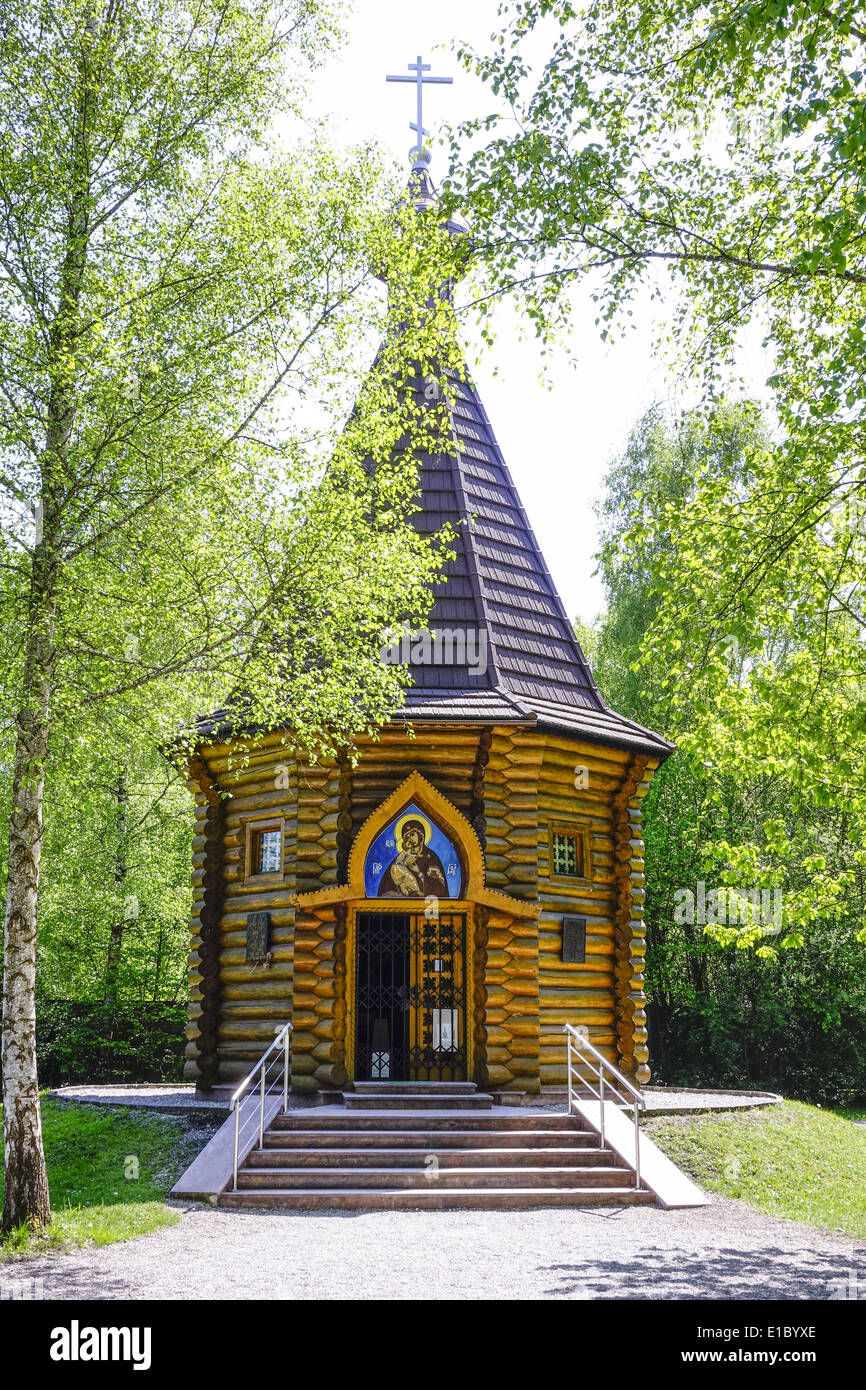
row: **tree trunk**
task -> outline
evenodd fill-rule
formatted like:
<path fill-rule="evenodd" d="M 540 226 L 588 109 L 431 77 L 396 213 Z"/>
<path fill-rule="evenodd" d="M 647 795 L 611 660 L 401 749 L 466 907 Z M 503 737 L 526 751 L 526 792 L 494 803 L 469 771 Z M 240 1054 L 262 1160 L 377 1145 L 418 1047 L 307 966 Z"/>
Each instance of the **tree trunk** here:
<path fill-rule="evenodd" d="M 129 796 L 124 772 L 120 771 L 114 791 L 117 803 L 116 820 L 116 829 L 118 837 L 114 869 L 115 884 L 120 895 L 128 872 L 127 849 L 128 821 L 127 817 Z M 117 915 L 111 924 L 107 956 L 104 997 L 105 1009 L 114 1009 L 117 996 L 117 985 L 125 922 L 125 904 L 122 904 Z"/>
<path fill-rule="evenodd" d="M 96 91 L 87 52 L 83 50 L 77 117 L 72 134 L 69 171 L 71 198 L 54 320 L 51 325 L 47 367 L 49 387 L 45 449 L 41 465 L 40 500 L 28 598 L 25 662 L 17 721 L 4 939 L 3 1022 L 2 1051 L 5 1157 L 5 1181 L 2 1230 L 23 1224 L 47 1224 L 51 1217 L 38 1091 L 35 1020 L 37 939 L 37 905 L 42 842 L 45 764 L 48 755 L 56 658 L 55 623 L 62 560 L 60 538 L 64 491 L 69 482 L 69 444 L 75 418 L 77 336 L 79 307 L 90 236 L 90 161 L 88 125 Z M 96 31 L 92 14 L 86 22 L 90 36 Z"/>
<path fill-rule="evenodd" d="M 16 745 L 10 830 L 5 929 L 2 1056 L 5 1158 L 5 1182 L 2 1230 L 28 1222 L 36 1226 L 51 1220 L 38 1091 L 35 1024 L 38 887 L 42 844 L 45 766 L 49 751 L 56 658 L 55 629 L 58 588 L 61 564 L 59 538 L 63 470 L 74 414 L 69 384 L 60 373 L 60 382 L 52 387 L 27 609 L 25 661 L 16 724 Z M 62 328 L 55 327 L 53 338 L 58 357 L 65 346 Z"/>
<path fill-rule="evenodd" d="M 21 706 L 16 719 L 16 740 L 4 938 L 2 1059 L 4 1115 L 5 1179 L 2 1225 L 4 1231 L 27 1222 L 38 1226 L 51 1220 L 48 1181 L 43 1149 L 37 1074 L 35 1023 L 35 992 L 37 941 L 37 903 L 43 827 L 44 771 L 48 751 L 51 684 L 53 664 L 54 599 L 48 574 L 40 556 L 35 562 L 31 587 L 29 630 Z"/>

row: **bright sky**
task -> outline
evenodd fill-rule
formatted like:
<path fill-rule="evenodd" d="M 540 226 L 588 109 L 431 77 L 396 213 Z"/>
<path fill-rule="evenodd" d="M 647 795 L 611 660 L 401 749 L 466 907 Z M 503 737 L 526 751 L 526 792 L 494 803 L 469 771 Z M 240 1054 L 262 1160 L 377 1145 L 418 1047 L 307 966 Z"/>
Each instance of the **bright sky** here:
<path fill-rule="evenodd" d="M 541 383 L 542 356 L 533 340 L 519 341 L 510 310 L 500 312 L 496 321 L 497 349 L 470 365 L 495 432 L 551 572 L 568 611 L 588 622 L 604 608 L 603 591 L 594 570 L 598 535 L 591 501 L 599 494 L 607 463 L 623 446 L 633 424 L 656 398 L 680 405 L 689 401 L 653 352 L 653 315 L 667 312 L 647 300 L 635 306 L 634 327 L 625 338 L 606 348 L 600 341 L 588 288 L 577 288 L 574 297 L 574 345 L 578 364 L 572 368 L 563 356 L 548 365 L 548 384 Z M 415 118 L 415 86 L 385 83 L 386 74 L 403 74 L 419 54 L 432 64 L 431 75 L 453 76 L 453 85 L 424 87 L 424 123 L 432 132 L 434 156 L 431 172 L 435 182 L 445 173 L 444 152 L 434 148 L 438 123 L 455 122 L 492 110 L 491 94 L 459 66 L 451 51 L 460 40 L 483 49 L 497 26 L 497 0 L 437 0 L 435 5 L 408 4 L 405 0 L 357 0 L 342 52 L 315 78 L 313 116 L 326 116 L 333 139 L 348 143 L 377 138 L 409 170 L 408 152 L 416 139 L 408 126 Z M 759 353 L 752 354 L 750 377 L 764 379 Z"/>

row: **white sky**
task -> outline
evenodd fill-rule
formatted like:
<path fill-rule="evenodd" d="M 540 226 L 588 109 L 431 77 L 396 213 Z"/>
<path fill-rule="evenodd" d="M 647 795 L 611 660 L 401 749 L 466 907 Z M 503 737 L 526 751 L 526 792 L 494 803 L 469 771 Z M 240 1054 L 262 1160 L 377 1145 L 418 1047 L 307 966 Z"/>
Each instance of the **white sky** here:
<path fill-rule="evenodd" d="M 653 352 L 654 316 L 668 312 L 645 298 L 634 306 L 634 326 L 623 339 L 607 347 L 600 342 L 588 288 L 577 287 L 574 296 L 574 340 L 578 364 L 572 369 L 563 354 L 547 364 L 548 384 L 540 382 L 542 359 L 534 340 L 519 341 L 512 313 L 504 309 L 496 316 L 497 348 L 470 365 L 493 427 L 553 577 L 569 613 L 589 621 L 604 608 L 603 591 L 594 570 L 598 535 L 591 503 L 599 493 L 608 461 L 622 448 L 633 424 L 655 399 L 688 405 L 688 396 Z M 431 74 L 454 77 L 454 85 L 425 87 L 423 120 L 432 133 L 434 156 L 431 174 L 439 182 L 445 171 L 444 152 L 434 149 L 438 123 L 455 122 L 492 110 L 494 100 L 483 84 L 465 73 L 450 51 L 461 40 L 483 50 L 497 26 L 497 0 L 437 0 L 434 5 L 411 4 L 403 0 L 356 0 L 342 51 L 315 77 L 312 116 L 327 116 L 329 130 L 335 142 L 377 139 L 409 172 L 408 152 L 415 138 L 408 125 L 415 117 L 415 88 L 407 84 L 386 84 L 385 75 L 404 73 L 420 52 L 432 65 Z M 766 375 L 760 351 L 753 347 L 746 364 L 752 391 Z"/>

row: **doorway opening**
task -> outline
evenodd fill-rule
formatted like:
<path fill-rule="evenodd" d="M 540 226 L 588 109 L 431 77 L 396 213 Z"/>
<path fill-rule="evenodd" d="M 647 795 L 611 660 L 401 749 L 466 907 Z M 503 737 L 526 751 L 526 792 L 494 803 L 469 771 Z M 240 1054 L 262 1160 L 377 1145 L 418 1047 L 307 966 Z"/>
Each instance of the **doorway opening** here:
<path fill-rule="evenodd" d="M 366 912 L 357 915 L 356 968 L 356 1039 L 355 1078 L 364 1081 L 466 1081 L 466 914 L 443 913 L 428 917 L 424 913 Z"/>

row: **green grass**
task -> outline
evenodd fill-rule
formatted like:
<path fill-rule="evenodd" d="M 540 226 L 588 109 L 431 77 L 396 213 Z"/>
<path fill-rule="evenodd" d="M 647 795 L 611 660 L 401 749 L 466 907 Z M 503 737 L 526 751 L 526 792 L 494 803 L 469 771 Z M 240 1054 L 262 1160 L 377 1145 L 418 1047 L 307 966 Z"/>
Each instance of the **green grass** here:
<path fill-rule="evenodd" d="M 47 1248 L 105 1244 L 137 1236 L 177 1222 L 180 1214 L 164 1205 L 164 1197 L 209 1136 L 206 1130 L 192 1130 L 181 1120 L 155 1114 L 65 1103 L 42 1097 L 43 1131 L 53 1215 L 51 1226 L 38 1233 L 22 1227 L 0 1238 L 0 1260 L 9 1255 L 37 1253 Z"/>
<path fill-rule="evenodd" d="M 675 1162 L 706 1189 L 746 1201 L 762 1212 L 866 1238 L 866 1129 L 859 1129 L 841 1114 L 797 1102 L 788 1103 L 744 1112 L 683 1118 L 655 1118 L 646 1122 L 646 1133 Z"/>

